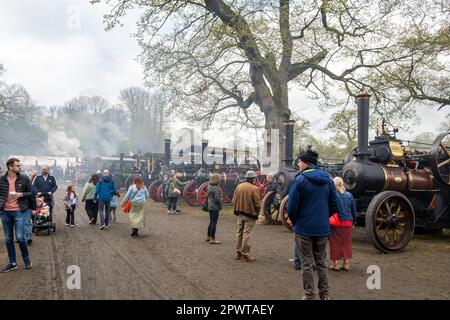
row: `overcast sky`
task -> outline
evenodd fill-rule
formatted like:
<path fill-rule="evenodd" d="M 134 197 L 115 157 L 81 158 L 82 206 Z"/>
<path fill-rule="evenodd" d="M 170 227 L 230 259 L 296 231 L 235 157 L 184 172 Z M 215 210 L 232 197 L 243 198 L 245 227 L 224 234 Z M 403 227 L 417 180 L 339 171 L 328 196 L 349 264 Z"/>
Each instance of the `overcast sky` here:
<path fill-rule="evenodd" d="M 126 26 L 105 33 L 102 15 L 107 11 L 104 5 L 91 5 L 88 0 L 22 0 L 18 1 L 0 0 L 0 63 L 4 64 L 7 72 L 4 78 L 8 83 L 21 83 L 30 93 L 35 102 L 40 105 L 59 105 L 79 95 L 100 95 L 116 103 L 120 90 L 130 86 L 142 86 L 143 69 L 135 60 L 140 48 L 130 34 L 134 32 L 137 15 L 128 16 L 124 21 Z M 290 102 L 294 109 L 301 108 L 305 111 L 301 114 L 311 121 L 317 129 L 325 124 L 326 117 L 319 112 L 313 103 L 304 100 L 299 92 L 291 91 Z M 411 135 L 426 131 L 434 131 L 441 118 L 447 113 L 420 109 L 422 115 L 422 122 Z"/>

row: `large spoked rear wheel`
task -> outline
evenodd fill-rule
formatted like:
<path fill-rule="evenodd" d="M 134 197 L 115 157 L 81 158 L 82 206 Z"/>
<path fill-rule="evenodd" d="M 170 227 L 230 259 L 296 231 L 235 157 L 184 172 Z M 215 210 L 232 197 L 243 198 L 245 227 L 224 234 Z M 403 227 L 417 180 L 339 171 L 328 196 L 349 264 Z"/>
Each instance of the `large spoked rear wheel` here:
<path fill-rule="evenodd" d="M 283 225 L 291 231 L 292 231 L 292 227 L 289 226 L 287 222 L 288 216 L 288 212 L 287 208 L 288 204 L 288 200 L 289 196 L 285 196 L 281 202 L 280 207 L 280 217 L 283 224 Z"/>
<path fill-rule="evenodd" d="M 194 181 L 190 181 L 185 187 L 183 191 L 183 198 L 189 205 L 193 206 L 197 206 L 199 205 L 197 193 L 196 182 Z"/>
<path fill-rule="evenodd" d="M 150 184 L 149 189 L 150 196 L 154 201 L 158 201 L 158 188 L 162 183 L 162 181 L 160 180 L 155 180 Z"/>
<path fill-rule="evenodd" d="M 264 197 L 262 203 L 262 209 L 264 216 L 266 220 L 269 224 L 279 224 L 283 223 L 279 220 L 280 212 L 279 214 L 280 203 L 276 203 L 281 201 L 280 196 L 273 191 L 269 191 Z"/>
<path fill-rule="evenodd" d="M 392 191 L 385 191 L 376 195 L 370 203 L 366 213 L 365 220 L 366 230 L 371 243 L 379 250 L 385 253 L 396 252 L 405 248 L 413 237 L 415 224 L 415 217 L 413 208 L 406 196 L 398 192 Z"/>
<path fill-rule="evenodd" d="M 209 183 L 207 182 L 205 182 L 199 187 L 197 195 L 198 197 L 198 204 L 199 202 L 202 207 L 205 203 L 208 195 L 208 187 Z"/>
<path fill-rule="evenodd" d="M 431 169 L 433 173 L 434 178 L 446 187 L 450 187 L 450 132 L 444 132 L 439 135 L 434 141 L 430 151 L 431 157 Z"/>

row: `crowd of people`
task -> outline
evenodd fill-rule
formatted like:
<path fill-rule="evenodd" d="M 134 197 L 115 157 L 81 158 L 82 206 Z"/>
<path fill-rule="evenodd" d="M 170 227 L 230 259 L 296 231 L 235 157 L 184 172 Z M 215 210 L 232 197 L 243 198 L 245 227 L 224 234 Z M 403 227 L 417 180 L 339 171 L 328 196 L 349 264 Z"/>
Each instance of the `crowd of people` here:
<path fill-rule="evenodd" d="M 33 268 L 28 246 L 32 245 L 33 223 L 36 229 L 40 222 L 53 221 L 53 211 L 55 204 L 54 195 L 58 188 L 55 177 L 49 174 L 49 166 L 43 166 L 40 174 L 36 171 L 22 173 L 22 165 L 19 159 L 11 158 L 6 163 L 7 172 L 3 173 L 0 168 L 0 213 L 9 263 L 0 270 L 4 273 L 18 269 L 14 238 L 19 245 L 23 260 L 25 269 Z M 85 203 L 85 208 L 90 225 L 96 225 L 98 215 L 100 219 L 100 230 L 108 230 L 110 221 L 117 223 L 117 216 L 116 211 L 120 195 L 108 170 L 106 168 L 101 175 L 97 173 L 92 175 L 90 179 L 84 186 L 81 197 L 81 202 Z M 144 227 L 144 202 L 149 198 L 149 194 L 140 176 L 136 175 L 122 202 L 123 207 L 127 201 L 131 202 L 129 216 L 132 229 L 131 236 L 134 237 L 138 236 L 138 229 Z M 67 188 L 62 199 L 66 213 L 66 225 L 72 228 L 76 226 L 75 212 L 79 204 L 79 197 L 74 184 L 70 184 Z"/>
<path fill-rule="evenodd" d="M 294 262 L 295 269 L 301 270 L 305 294 L 301 299 L 308 300 L 315 299 L 316 295 L 313 275 L 317 270 L 318 278 L 318 292 L 320 299 L 326 300 L 330 298 L 328 278 L 327 253 L 326 247 L 328 242 L 330 249 L 330 269 L 336 271 L 344 270 L 349 272 L 352 255 L 352 230 L 356 224 L 356 206 L 352 195 L 346 191 L 342 178 L 338 177 L 332 179 L 330 174 L 320 169 L 317 165 L 319 154 L 309 148 L 300 154 L 297 160 L 297 164 L 299 171 L 289 191 L 288 212 L 287 223 L 295 233 Z M 250 170 L 245 174 L 245 180 L 240 182 L 234 193 L 232 201 L 234 213 L 237 217 L 236 252 L 236 259 L 246 263 L 256 261 L 256 257 L 250 255 L 252 233 L 261 211 L 261 201 L 258 189 L 254 184 L 256 177 L 255 172 Z M 219 213 L 222 207 L 219 188 L 219 175 L 211 174 L 208 190 L 207 205 L 210 217 L 206 240 L 213 244 L 221 244 L 216 238 L 216 229 Z M 268 191 L 276 191 L 272 175 L 268 175 Z M 331 227 L 329 218 L 338 215 L 337 223 Z"/>
<path fill-rule="evenodd" d="M 303 285 L 305 292 L 303 299 L 314 299 L 316 295 L 314 280 L 314 270 L 318 275 L 318 295 L 323 300 L 329 299 L 328 269 L 349 271 L 352 254 L 352 230 L 356 223 L 356 206 L 352 195 L 346 191 L 342 178 L 333 178 L 317 166 L 318 153 L 309 149 L 300 154 L 297 163 L 299 171 L 289 191 L 288 214 L 287 222 L 295 234 L 294 260 L 295 268 L 302 271 Z M 9 260 L 2 273 L 18 269 L 14 241 L 15 234 L 26 269 L 30 269 L 32 265 L 28 247 L 32 242 L 32 221 L 52 217 L 54 204 L 54 195 L 58 188 L 55 177 L 49 174 L 49 168 L 44 166 L 40 175 L 35 171 L 28 176 L 22 173 L 20 160 L 12 158 L 6 162 L 7 172 L 0 176 L 0 213 Z M 256 257 L 250 254 L 252 234 L 257 221 L 261 214 L 261 202 L 260 193 L 255 184 L 256 174 L 250 169 L 239 182 L 232 199 L 234 213 L 237 217 L 237 227 L 235 253 L 236 259 L 246 263 L 256 261 Z M 120 195 L 108 169 L 104 169 L 103 173 L 97 172 L 84 185 L 81 196 L 90 225 L 96 225 L 99 217 L 100 230 L 108 229 L 111 221 L 116 223 Z M 132 237 L 138 237 L 138 231 L 145 226 L 144 204 L 149 197 L 149 193 L 140 175 L 136 174 L 132 183 L 120 203 L 129 216 Z M 216 232 L 219 214 L 223 207 L 219 185 L 220 179 L 219 174 L 210 174 L 207 198 L 203 210 L 209 212 L 209 222 L 206 239 L 210 244 L 222 244 L 216 237 Z M 163 197 L 167 204 L 168 214 L 175 214 L 177 210 L 177 200 L 186 182 L 182 183 L 173 170 L 164 179 L 164 188 Z M 66 212 L 66 225 L 74 228 L 76 224 L 75 213 L 79 204 L 79 198 L 74 185 L 68 185 L 63 199 Z M 269 175 L 268 191 L 273 191 L 274 187 L 273 177 Z M 330 216 L 338 216 L 338 224 L 330 225 Z M 327 266 L 327 252 L 326 248 L 328 243 L 330 248 L 330 267 Z"/>

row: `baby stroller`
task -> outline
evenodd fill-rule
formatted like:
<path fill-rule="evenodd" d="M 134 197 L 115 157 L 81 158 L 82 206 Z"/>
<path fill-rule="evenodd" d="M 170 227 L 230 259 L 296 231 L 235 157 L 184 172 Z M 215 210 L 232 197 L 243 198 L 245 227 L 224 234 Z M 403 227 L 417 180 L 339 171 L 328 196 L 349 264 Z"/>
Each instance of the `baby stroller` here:
<path fill-rule="evenodd" d="M 32 229 L 36 236 L 38 236 L 40 231 L 43 230 L 47 232 L 47 236 L 48 234 L 49 236 L 51 231 L 56 232 L 56 225 L 53 221 L 53 215 L 50 211 L 48 205 L 47 207 L 44 202 L 44 205 L 40 207 L 38 206 L 36 210 L 36 214 L 33 217 L 33 222 Z M 39 198 L 38 201 L 40 200 Z"/>

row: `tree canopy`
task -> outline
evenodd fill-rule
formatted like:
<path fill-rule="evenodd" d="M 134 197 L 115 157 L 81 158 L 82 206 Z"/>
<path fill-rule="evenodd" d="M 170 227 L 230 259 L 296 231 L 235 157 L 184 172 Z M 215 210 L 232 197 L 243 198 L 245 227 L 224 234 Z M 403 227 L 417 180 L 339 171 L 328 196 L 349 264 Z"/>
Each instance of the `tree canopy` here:
<path fill-rule="evenodd" d="M 186 1 L 92 0 L 91 2 L 107 2 L 112 10 L 104 16 L 107 29 L 115 27 L 129 10 L 142 10 L 136 37 L 142 49 L 140 58 L 145 68 L 146 79 L 150 85 L 162 85 L 167 90 L 172 107 L 188 118 L 209 121 L 220 113 L 248 116 L 248 110 L 256 110 L 264 115 L 266 128 L 282 128 L 282 121 L 290 118 L 289 88 L 296 85 L 303 89 L 306 95 L 319 99 L 325 105 L 345 104 L 349 97 L 367 90 L 373 97 L 371 106 L 382 116 L 389 113 L 408 114 L 410 107 L 417 103 L 428 103 L 433 106 L 443 107 L 450 104 L 449 48 L 450 6 L 446 0 L 403 1 L 399 0 L 327 0 L 281 1 L 222 0 Z"/>

